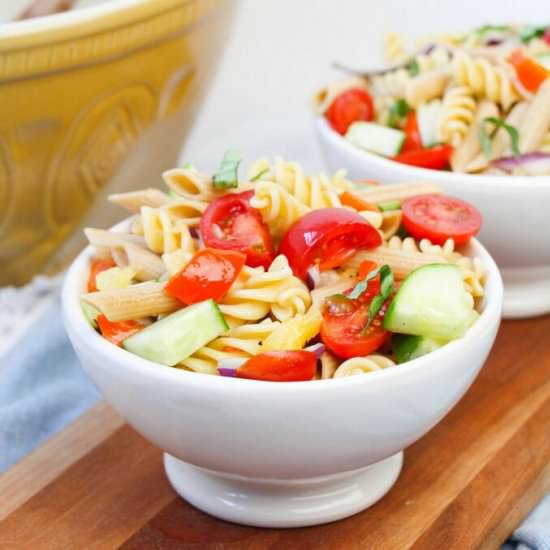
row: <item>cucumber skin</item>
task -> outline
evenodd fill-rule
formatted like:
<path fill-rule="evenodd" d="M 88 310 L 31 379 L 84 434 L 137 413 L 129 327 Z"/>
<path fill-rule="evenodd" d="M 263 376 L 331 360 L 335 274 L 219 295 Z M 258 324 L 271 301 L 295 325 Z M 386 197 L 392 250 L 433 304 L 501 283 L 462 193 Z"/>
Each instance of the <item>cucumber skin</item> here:
<path fill-rule="evenodd" d="M 346 140 L 353 145 L 361 149 L 378 154 L 382 156 L 391 157 L 397 155 L 402 148 L 405 138 L 405 133 L 399 130 L 371 122 L 363 122 L 354 122 L 348 129 L 345 135 Z M 382 143 L 380 138 L 381 136 L 388 140 L 394 140 L 394 146 L 391 150 Z M 377 139 L 373 139 L 372 133 L 378 133 Z M 364 140 L 366 132 L 368 139 Z M 365 145 L 365 141 L 369 142 Z"/>
<path fill-rule="evenodd" d="M 394 333 L 416 335 L 445 341 L 461 338 L 480 315 L 470 307 L 459 269 L 451 264 L 428 264 L 413 271 L 405 280 L 389 306 L 384 319 L 384 329 Z M 425 287 L 438 288 L 438 293 L 434 292 L 431 297 L 436 299 L 431 301 L 440 302 L 429 304 L 430 296 L 426 296 Z M 424 294 L 421 306 L 414 305 L 415 299 L 412 294 Z M 446 304 L 452 306 L 453 311 L 445 311 L 441 304 Z M 433 275 L 437 275 L 440 280 L 437 284 L 425 278 L 434 279 Z M 413 302 L 413 308 L 405 304 Z M 415 285 L 421 288 L 415 291 Z"/>
<path fill-rule="evenodd" d="M 392 349 L 396 357 L 399 364 L 412 360 L 432 352 L 446 344 L 446 341 L 439 341 L 434 339 L 416 335 L 394 334 L 393 333 L 391 341 Z"/>
<path fill-rule="evenodd" d="M 212 300 L 206 300 L 179 310 L 150 325 L 141 331 L 123 341 L 122 346 L 128 351 L 149 360 L 168 366 L 173 366 L 185 359 L 229 328 L 217 304 Z"/>

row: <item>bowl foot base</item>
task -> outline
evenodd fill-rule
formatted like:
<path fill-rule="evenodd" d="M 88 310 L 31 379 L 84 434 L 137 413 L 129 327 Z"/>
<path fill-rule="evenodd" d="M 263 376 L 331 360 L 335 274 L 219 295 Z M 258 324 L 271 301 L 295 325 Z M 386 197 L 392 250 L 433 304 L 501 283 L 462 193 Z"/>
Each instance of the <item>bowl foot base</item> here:
<path fill-rule="evenodd" d="M 537 267 L 535 268 L 507 269 L 505 268 L 501 269 L 504 285 L 503 317 L 508 319 L 532 317 L 545 314 L 550 312 L 550 267 Z"/>
<path fill-rule="evenodd" d="M 400 472 L 403 460 L 402 451 L 379 462 L 358 470 L 314 478 L 291 480 L 265 480 L 225 474 L 193 466 L 168 454 L 164 454 L 164 464 L 169 481 L 178 494 L 199 509 L 224 520 L 252 526 L 276 528 L 310 526 L 338 520 L 362 511 L 382 498 L 394 484 Z"/>

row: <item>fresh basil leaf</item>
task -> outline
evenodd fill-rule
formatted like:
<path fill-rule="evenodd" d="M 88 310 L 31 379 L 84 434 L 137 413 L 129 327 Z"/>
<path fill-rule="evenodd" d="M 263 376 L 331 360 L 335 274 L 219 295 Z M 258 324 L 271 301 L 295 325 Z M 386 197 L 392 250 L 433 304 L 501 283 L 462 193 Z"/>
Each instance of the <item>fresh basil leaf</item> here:
<path fill-rule="evenodd" d="M 481 36 L 493 31 L 498 32 L 506 32 L 511 30 L 509 26 L 501 25 L 495 25 L 487 24 L 475 30 L 475 33 Z"/>
<path fill-rule="evenodd" d="M 511 148 L 514 155 L 520 155 L 519 144 L 519 131 L 513 126 L 508 124 L 502 119 L 494 117 L 488 117 L 483 119 L 479 129 L 479 137 L 484 154 L 488 159 L 492 153 L 492 146 L 491 142 L 492 136 L 499 128 L 502 128 L 508 132 L 511 142 Z M 493 124 L 493 129 L 490 134 L 487 131 L 486 124 Z"/>
<path fill-rule="evenodd" d="M 420 67 L 416 59 L 414 59 L 408 66 L 407 68 L 410 75 L 411 76 L 417 76 L 420 72 Z"/>
<path fill-rule="evenodd" d="M 524 43 L 528 43 L 535 38 L 539 38 L 543 36 L 545 32 L 547 27 L 539 26 L 526 26 L 521 28 L 519 32 L 519 36 L 520 40 Z"/>
<path fill-rule="evenodd" d="M 262 176 L 269 172 L 269 168 L 265 168 L 259 172 L 254 176 L 250 179 L 250 182 L 255 182 L 259 180 Z"/>
<path fill-rule="evenodd" d="M 390 108 L 388 120 L 388 126 L 393 127 L 398 127 L 401 120 L 407 116 L 411 109 L 407 102 L 402 98 L 398 98 L 393 104 Z"/>
<path fill-rule="evenodd" d="M 380 275 L 380 292 L 374 297 L 369 306 L 368 319 L 363 331 L 365 333 L 380 310 L 393 291 L 394 281 L 393 273 L 388 265 L 384 265 L 378 270 Z"/>
<path fill-rule="evenodd" d="M 224 155 L 219 171 L 214 174 L 212 181 L 214 187 L 219 189 L 234 188 L 238 187 L 238 169 L 241 162 L 241 158 L 240 153 L 236 150 L 228 150 Z"/>
<path fill-rule="evenodd" d="M 367 290 L 369 281 L 375 278 L 379 273 L 381 268 L 377 268 L 369 273 L 364 279 L 357 283 L 350 293 L 346 296 L 350 299 L 357 299 Z"/>

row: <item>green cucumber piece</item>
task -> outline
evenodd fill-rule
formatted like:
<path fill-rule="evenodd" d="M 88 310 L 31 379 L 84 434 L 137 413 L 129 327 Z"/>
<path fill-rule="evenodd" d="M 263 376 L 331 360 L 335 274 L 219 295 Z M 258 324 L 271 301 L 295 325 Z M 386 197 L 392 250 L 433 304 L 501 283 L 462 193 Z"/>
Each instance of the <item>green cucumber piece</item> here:
<path fill-rule="evenodd" d="M 345 139 L 355 146 L 359 148 L 385 156 L 390 157 L 397 155 L 401 149 L 405 138 L 404 132 L 378 124 L 369 122 L 354 122 L 348 129 L 345 135 Z"/>
<path fill-rule="evenodd" d="M 96 308 L 89 304 L 85 302 L 81 302 L 81 308 L 86 319 L 91 326 L 95 329 L 97 329 L 97 323 L 96 319 L 100 312 Z"/>
<path fill-rule="evenodd" d="M 380 210 L 384 212 L 385 211 L 397 210 L 401 209 L 401 202 L 398 200 L 393 200 L 391 201 L 387 201 L 379 203 L 377 205 Z"/>
<path fill-rule="evenodd" d="M 550 52 L 546 52 L 544 53 L 536 54 L 535 57 L 538 63 L 542 65 L 547 69 L 550 70 Z"/>
<path fill-rule="evenodd" d="M 173 366 L 185 359 L 212 340 L 227 330 L 228 326 L 217 304 L 211 299 L 187 307 L 169 315 L 150 325 L 141 331 L 123 341 L 122 345 L 127 350 L 146 359 L 169 366 Z"/>
<path fill-rule="evenodd" d="M 390 332 L 423 336 L 443 340 L 450 340 L 461 338 L 480 315 L 471 307 L 471 301 L 465 288 L 459 267 L 449 264 L 428 264 L 413 271 L 405 280 L 399 289 L 389 307 L 384 319 L 384 328 Z"/>
<path fill-rule="evenodd" d="M 446 341 L 415 335 L 393 334 L 391 341 L 392 349 L 397 359 L 397 363 L 404 363 L 432 352 L 446 344 Z"/>
<path fill-rule="evenodd" d="M 423 147 L 430 147 L 440 142 L 438 128 L 440 118 L 442 110 L 442 102 L 438 98 L 429 102 L 420 105 L 417 110 L 417 121 L 421 140 Z"/>

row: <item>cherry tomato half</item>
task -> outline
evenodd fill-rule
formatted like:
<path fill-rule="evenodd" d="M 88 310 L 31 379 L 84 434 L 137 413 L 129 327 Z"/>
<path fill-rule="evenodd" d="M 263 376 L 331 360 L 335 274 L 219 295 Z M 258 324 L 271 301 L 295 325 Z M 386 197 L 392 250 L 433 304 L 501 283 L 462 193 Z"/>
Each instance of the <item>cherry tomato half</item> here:
<path fill-rule="evenodd" d="M 302 381 L 311 380 L 315 374 L 317 362 L 317 357 L 314 352 L 303 350 L 295 351 L 272 351 L 259 354 L 253 357 L 236 370 L 236 377 L 269 381 L 277 381 L 281 382 L 290 381 Z"/>
<path fill-rule="evenodd" d="M 111 321 L 104 315 L 100 314 L 97 318 L 97 322 L 101 335 L 114 344 L 118 345 L 127 338 L 140 331 L 144 328 L 144 325 L 134 320 L 128 320 L 115 322 Z"/>
<path fill-rule="evenodd" d="M 365 332 L 364 328 L 368 319 L 369 303 L 374 294 L 370 292 L 370 283 L 367 293 L 371 295 L 366 300 L 363 296 L 357 300 L 348 300 L 347 307 L 342 308 L 327 306 L 324 311 L 320 334 L 323 342 L 328 349 L 336 355 L 344 359 L 360 356 L 366 356 L 381 347 L 391 334 L 383 329 L 382 323 L 384 307 Z"/>
<path fill-rule="evenodd" d="M 326 111 L 326 116 L 332 128 L 337 132 L 343 135 L 347 132 L 348 128 L 353 122 L 360 121 L 371 121 L 374 117 L 374 104 L 372 98 L 364 89 L 358 88 L 352 88 L 343 92 L 334 99 Z"/>
<path fill-rule="evenodd" d="M 404 126 L 405 138 L 401 151 L 401 154 L 407 152 L 422 149 L 422 143 L 418 126 L 416 112 L 412 111 L 408 113 Z"/>
<path fill-rule="evenodd" d="M 402 203 L 403 223 L 406 231 L 416 239 L 428 238 L 434 244 L 443 245 L 447 239 L 452 238 L 456 245 L 460 246 L 468 242 L 470 238 L 479 232 L 482 220 L 481 215 L 477 209 L 468 203 L 459 199 L 446 196 L 434 195 L 422 195 L 408 199 Z"/>
<path fill-rule="evenodd" d="M 543 40 L 549 45 L 550 45 L 550 27 L 548 28 L 547 28 L 543 36 Z"/>
<path fill-rule="evenodd" d="M 507 60 L 514 66 L 518 78 L 524 87 L 531 92 L 536 92 L 543 81 L 547 79 L 550 75 L 550 71 L 542 65 L 534 60 L 526 56 L 520 48 L 512 52 Z"/>
<path fill-rule="evenodd" d="M 320 270 L 327 270 L 339 266 L 361 249 L 369 249 L 382 245 L 382 238 L 376 229 L 357 213 L 341 208 L 326 208 L 312 211 L 301 218 L 292 225 L 283 238 L 279 251 L 286 256 L 295 275 L 305 280 L 307 276 L 307 270 L 318 261 Z"/>
<path fill-rule="evenodd" d="M 418 149 L 405 152 L 393 157 L 393 160 L 404 164 L 431 169 L 442 169 L 448 166 L 453 149 L 450 145 L 441 145 L 426 149 Z"/>
<path fill-rule="evenodd" d="M 116 263 L 111 258 L 105 259 L 97 258 L 99 259 L 94 259 L 91 263 L 89 276 L 87 284 L 87 288 L 88 292 L 97 292 L 96 279 L 97 275 L 101 272 L 116 266 Z"/>
<path fill-rule="evenodd" d="M 201 216 L 200 227 L 202 238 L 206 246 L 217 249 L 232 250 L 240 251 L 246 255 L 246 264 L 253 267 L 260 266 L 268 268 L 274 256 L 270 233 L 268 227 L 263 221 L 259 212 L 250 206 L 249 201 L 253 195 L 254 191 L 245 192 L 225 195 L 212 202 Z"/>
<path fill-rule="evenodd" d="M 208 299 L 212 299 L 219 302 L 234 282 L 246 262 L 246 255 L 241 252 L 230 250 L 220 250 L 205 248 L 198 251 L 184 268 L 170 279 L 164 288 L 166 293 L 189 305 Z"/>

